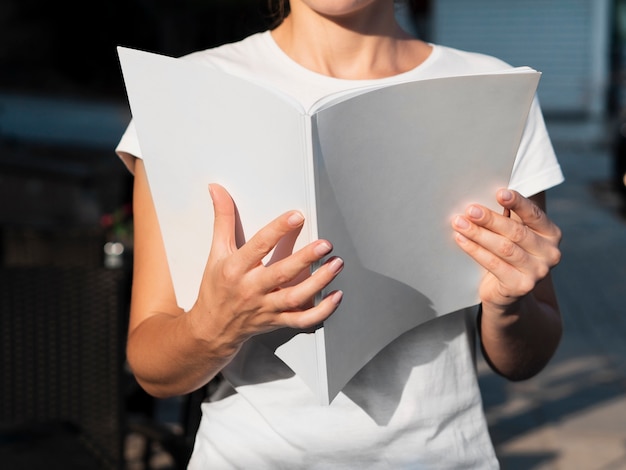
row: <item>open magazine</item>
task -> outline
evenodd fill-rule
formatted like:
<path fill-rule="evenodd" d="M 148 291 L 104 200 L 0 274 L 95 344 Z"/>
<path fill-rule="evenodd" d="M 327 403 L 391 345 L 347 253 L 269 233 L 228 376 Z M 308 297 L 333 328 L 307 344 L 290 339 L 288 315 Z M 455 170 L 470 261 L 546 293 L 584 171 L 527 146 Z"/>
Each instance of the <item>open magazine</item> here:
<path fill-rule="evenodd" d="M 506 187 L 541 73 L 525 67 L 496 73 L 421 80 L 352 90 L 327 97 L 307 110 L 278 91 L 191 61 L 125 48 L 118 49 L 129 101 L 163 237 L 178 305 L 187 311 L 194 305 L 211 244 L 213 212 L 207 185 L 216 181 L 229 191 L 237 206 L 245 234 L 248 238 L 281 213 L 298 208 L 307 218 L 295 250 L 319 238 L 329 239 L 345 262 L 344 270 L 328 288 L 344 290 L 344 298 L 338 310 L 314 332 L 299 332 L 274 351 L 317 395 L 321 403 L 328 404 L 367 362 L 399 335 L 431 319 L 477 303 L 481 268 L 455 245 L 449 220 L 473 201 L 494 208 L 496 189 Z"/>

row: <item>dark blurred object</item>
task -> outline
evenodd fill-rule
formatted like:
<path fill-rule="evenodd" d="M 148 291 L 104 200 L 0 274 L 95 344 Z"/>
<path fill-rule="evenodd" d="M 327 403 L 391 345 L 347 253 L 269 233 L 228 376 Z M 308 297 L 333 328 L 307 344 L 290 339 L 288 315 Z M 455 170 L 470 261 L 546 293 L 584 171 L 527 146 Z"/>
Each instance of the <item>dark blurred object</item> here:
<path fill-rule="evenodd" d="M 621 195 L 626 203 L 626 117 L 621 117 L 618 122 L 616 131 L 615 132 L 615 141 L 613 147 L 613 167 L 612 171 L 613 183 L 616 189 Z"/>
<path fill-rule="evenodd" d="M 626 204 L 626 0 L 617 0 L 613 3 L 611 41 L 611 82 L 609 92 L 608 110 L 614 126 L 612 130 L 613 145 L 612 150 L 612 182 L 617 191 L 622 195 Z"/>
<path fill-rule="evenodd" d="M 216 387 L 217 378 L 206 386 L 196 391 L 172 401 L 176 405 L 176 423 L 169 423 L 159 420 L 157 410 L 158 400 L 146 394 L 135 382 L 127 396 L 127 432 L 140 437 L 144 442 L 141 452 L 140 459 L 144 469 L 152 469 L 152 461 L 155 455 L 155 448 L 160 452 L 164 452 L 170 456 L 175 470 L 186 470 L 192 452 L 196 434 L 201 418 L 201 404 L 211 390 Z"/>
<path fill-rule="evenodd" d="M 54 468 L 123 469 L 124 408 L 123 385 L 124 333 L 128 293 L 127 273 L 123 270 L 77 267 L 15 267 L 0 269 L 0 346 L 2 359 L 0 373 L 0 461 L 5 468 L 49 469 Z"/>
<path fill-rule="evenodd" d="M 0 232 L 2 236 L 1 245 L 3 256 L 3 263 L 5 267 L 59 266 L 88 267 L 100 267 L 103 263 L 102 248 L 104 243 L 104 239 L 102 231 L 94 227 L 64 229 L 64 228 L 9 227 Z"/>
<path fill-rule="evenodd" d="M 181 55 L 199 49 L 242 38 L 252 32 L 264 29 L 270 20 L 265 0 L 113 0 L 103 2 L 86 2 L 78 0 L 61 0 L 54 2 L 42 0 L 3 0 L 0 4 L 0 29 L 3 39 L 0 43 L 0 89 L 24 93 L 53 94 L 86 98 L 103 97 L 124 100 L 123 87 L 115 50 L 118 44 L 172 55 Z"/>
<path fill-rule="evenodd" d="M 102 266 L 106 232 L 101 225 L 101 217 L 131 201 L 132 177 L 113 153 L 115 143 L 123 131 L 126 120 L 121 112 L 117 117 L 117 108 L 67 100 L 37 99 L 30 97 L 7 96 L 0 94 L 0 200 L 5 201 L 0 206 L 0 264 L 14 266 L 37 265 L 65 265 Z"/>
<path fill-rule="evenodd" d="M 130 200 L 131 178 L 120 163 L 116 161 L 112 151 L 107 153 L 109 162 L 105 162 L 105 156 L 98 152 L 64 147 L 40 146 L 19 142 L 4 146 L 0 136 L 0 199 L 4 202 L 0 206 L 0 266 L 86 266 L 97 267 L 103 265 L 103 247 L 106 242 L 106 231 L 100 224 L 101 215 Z"/>

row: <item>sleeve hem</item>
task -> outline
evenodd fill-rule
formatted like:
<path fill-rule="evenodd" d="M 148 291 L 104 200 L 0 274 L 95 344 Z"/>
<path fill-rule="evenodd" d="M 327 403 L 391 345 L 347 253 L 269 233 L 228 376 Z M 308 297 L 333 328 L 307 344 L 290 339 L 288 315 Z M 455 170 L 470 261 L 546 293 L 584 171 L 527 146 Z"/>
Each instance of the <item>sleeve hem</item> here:
<path fill-rule="evenodd" d="M 530 178 L 528 178 L 509 187 L 518 192 L 524 196 L 529 197 L 556 186 L 564 182 L 564 176 L 562 172 L 561 167 L 557 164 Z"/>

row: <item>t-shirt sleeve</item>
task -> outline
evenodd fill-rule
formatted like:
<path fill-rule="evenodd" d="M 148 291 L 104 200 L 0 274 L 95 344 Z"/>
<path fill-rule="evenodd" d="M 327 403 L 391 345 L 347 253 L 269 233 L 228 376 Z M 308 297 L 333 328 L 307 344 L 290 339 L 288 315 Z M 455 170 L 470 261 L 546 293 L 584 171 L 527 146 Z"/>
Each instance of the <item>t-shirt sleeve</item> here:
<path fill-rule="evenodd" d="M 532 104 L 513 168 L 509 187 L 528 197 L 546 190 L 563 182 L 564 177 L 549 136 L 537 97 Z"/>
<path fill-rule="evenodd" d="M 134 167 L 136 158 L 142 158 L 140 148 L 133 121 L 131 120 L 126 130 L 122 136 L 115 150 L 115 151 L 130 172 L 134 174 Z"/>

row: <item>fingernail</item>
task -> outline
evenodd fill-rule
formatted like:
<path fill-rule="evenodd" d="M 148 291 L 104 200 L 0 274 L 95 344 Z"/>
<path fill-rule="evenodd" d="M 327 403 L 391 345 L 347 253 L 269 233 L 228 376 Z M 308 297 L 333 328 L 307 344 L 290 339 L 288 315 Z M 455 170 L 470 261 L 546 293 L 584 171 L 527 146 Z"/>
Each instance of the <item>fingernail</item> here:
<path fill-rule="evenodd" d="M 480 207 L 471 205 L 468 209 L 468 215 L 473 218 L 477 219 L 482 217 L 484 213 L 483 214 L 483 210 Z"/>
<path fill-rule="evenodd" d="M 335 291 L 331 296 L 331 300 L 337 305 L 341 303 L 343 296 L 343 292 L 341 291 Z"/>
<path fill-rule="evenodd" d="M 455 233 L 455 237 L 458 243 L 463 245 L 467 243 L 468 241 L 468 239 L 466 237 L 459 233 Z"/>
<path fill-rule="evenodd" d="M 504 190 L 502 190 L 500 194 L 502 200 L 505 201 L 509 201 L 513 199 L 513 193 L 510 191 L 506 189 Z"/>
<path fill-rule="evenodd" d="M 455 226 L 461 229 L 465 229 L 469 228 L 469 222 L 464 218 L 460 216 L 457 216 L 454 220 L 454 222 Z"/>
<path fill-rule="evenodd" d="M 297 227 L 297 226 L 301 225 L 304 220 L 304 216 L 299 212 L 294 212 L 289 216 L 288 221 L 289 225 L 293 227 Z"/>
<path fill-rule="evenodd" d="M 340 258 L 335 258 L 328 264 L 328 268 L 331 272 L 331 273 L 335 274 L 339 273 L 342 269 L 344 264 L 343 260 Z"/>
<path fill-rule="evenodd" d="M 323 241 L 316 245 L 314 249 L 314 253 L 318 256 L 323 256 L 327 254 L 331 251 L 332 247 L 329 242 Z"/>

